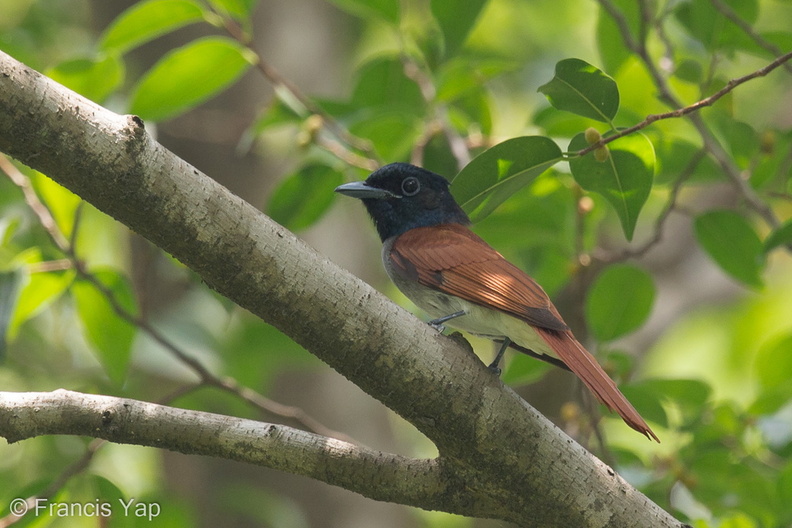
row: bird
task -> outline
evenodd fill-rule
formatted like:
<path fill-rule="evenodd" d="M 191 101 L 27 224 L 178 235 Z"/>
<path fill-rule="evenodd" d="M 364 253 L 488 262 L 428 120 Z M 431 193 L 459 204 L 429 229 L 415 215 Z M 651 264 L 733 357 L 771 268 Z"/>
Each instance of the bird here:
<path fill-rule="evenodd" d="M 584 346 L 578 341 L 542 287 L 527 274 L 505 258 L 471 230 L 469 218 L 452 196 L 448 179 L 428 170 L 406 163 L 391 163 L 372 172 L 365 180 L 338 185 L 335 192 L 361 200 L 373 221 L 382 243 L 382 259 L 387 274 L 401 292 L 432 318 L 430 324 L 442 332 L 446 323 L 455 328 L 502 343 L 495 359 L 488 368 L 500 375 L 499 363 L 506 349 L 510 347 L 569 370 L 576 375 L 598 400 L 611 411 L 619 414 L 626 424 L 651 440 L 659 441 L 657 436 Z"/>

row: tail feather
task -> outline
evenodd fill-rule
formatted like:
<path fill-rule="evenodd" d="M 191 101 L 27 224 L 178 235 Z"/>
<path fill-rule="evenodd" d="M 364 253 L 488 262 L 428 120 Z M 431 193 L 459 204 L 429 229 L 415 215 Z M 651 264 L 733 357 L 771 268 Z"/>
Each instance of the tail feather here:
<path fill-rule="evenodd" d="M 571 371 L 579 377 L 596 398 L 610 410 L 619 414 L 630 427 L 659 443 L 659 439 L 632 405 L 619 390 L 613 380 L 607 375 L 594 358 L 575 338 L 569 331 L 557 331 L 535 328 L 538 334 L 556 353 L 561 360 L 568 366 Z"/>

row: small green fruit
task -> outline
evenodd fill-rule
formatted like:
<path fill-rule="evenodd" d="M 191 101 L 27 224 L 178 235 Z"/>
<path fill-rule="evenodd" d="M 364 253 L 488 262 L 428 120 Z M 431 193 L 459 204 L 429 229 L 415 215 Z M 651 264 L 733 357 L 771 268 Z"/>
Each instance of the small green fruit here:
<path fill-rule="evenodd" d="M 584 135 L 586 141 L 588 145 L 592 145 L 596 143 L 601 140 L 601 135 L 594 127 L 590 127 L 585 130 Z"/>
<path fill-rule="evenodd" d="M 607 146 L 603 146 L 594 150 L 594 157 L 596 161 L 600 162 L 604 162 L 608 160 L 610 156 L 609 150 Z"/>

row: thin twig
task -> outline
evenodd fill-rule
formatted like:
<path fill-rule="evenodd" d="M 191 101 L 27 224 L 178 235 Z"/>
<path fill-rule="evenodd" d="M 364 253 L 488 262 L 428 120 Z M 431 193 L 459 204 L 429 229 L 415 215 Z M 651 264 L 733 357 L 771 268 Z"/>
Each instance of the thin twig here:
<path fill-rule="evenodd" d="M 667 71 L 673 69 L 674 59 L 674 47 L 665 29 L 664 20 L 674 12 L 666 5 L 660 14 L 652 21 L 655 32 L 663 45 L 664 51 L 660 63 L 662 68 Z"/>
<path fill-rule="evenodd" d="M 658 121 L 673 118 L 680 118 L 711 105 L 740 85 L 752 79 L 766 75 L 788 61 L 792 58 L 792 51 L 775 60 L 763 68 L 738 78 L 730 80 L 723 88 L 708 97 L 684 107 L 671 111 L 659 114 L 650 114 L 644 120 L 633 126 L 623 129 L 612 135 L 605 137 L 583 149 L 574 152 L 574 156 L 582 156 L 613 141 L 641 130 Z"/>
<path fill-rule="evenodd" d="M 410 158 L 410 163 L 414 165 L 422 165 L 426 148 L 433 138 L 442 132 L 442 125 L 434 120 L 432 120 L 425 125 L 421 134 L 414 142 Z"/>
<path fill-rule="evenodd" d="M 430 78 L 416 61 L 406 53 L 402 53 L 401 58 L 404 68 L 405 75 L 416 83 L 426 103 L 434 112 L 434 119 L 430 120 L 434 126 L 439 125 L 445 136 L 452 153 L 457 163 L 458 171 L 466 166 L 472 159 L 465 140 L 454 128 L 450 123 L 447 107 L 436 99 L 436 89 Z"/>
<path fill-rule="evenodd" d="M 342 152 L 345 148 L 341 144 L 333 142 L 322 142 L 321 147 L 333 147 L 326 149 L 344 161 L 351 159 L 355 160 L 354 165 L 371 170 L 383 164 L 370 142 L 352 134 L 304 93 L 299 88 L 264 59 L 254 48 L 254 43 L 251 37 L 244 32 L 237 22 L 215 11 L 229 35 L 255 55 L 256 59 L 255 66 L 264 77 L 271 83 L 276 94 L 280 91 L 284 91 L 304 108 L 305 113 L 320 116 L 323 126 L 343 143 L 365 154 L 362 156 L 354 152 Z M 366 161 L 359 159 L 365 157 Z"/>
<path fill-rule="evenodd" d="M 10 513 L 4 517 L 0 518 L 0 528 L 6 528 L 15 524 L 23 519 L 28 512 L 36 510 L 37 502 L 43 499 L 49 499 L 58 493 L 66 484 L 71 478 L 81 473 L 87 469 L 94 457 L 97 451 L 108 442 L 102 439 L 94 439 L 89 443 L 81 457 L 68 466 L 47 485 L 40 493 L 28 497 L 24 499 L 25 503 L 24 512 L 21 516 Z"/>
<path fill-rule="evenodd" d="M 16 186 L 20 188 L 23 193 L 25 201 L 36 216 L 41 224 L 50 236 L 53 242 L 59 249 L 64 250 L 68 247 L 68 242 L 61 232 L 57 228 L 55 220 L 47 207 L 41 201 L 33 188 L 30 180 L 16 168 L 6 156 L 0 154 L 0 168 Z"/>
<path fill-rule="evenodd" d="M 318 135 L 315 140 L 318 145 L 335 156 L 340 160 L 351 166 L 357 167 L 369 171 L 373 171 L 383 164 L 381 162 L 370 157 L 360 155 L 346 148 L 340 142 Z"/>
<path fill-rule="evenodd" d="M 635 40 L 630 29 L 629 24 L 626 17 L 614 4 L 607 0 L 598 0 L 600 5 L 615 22 L 624 41 L 626 46 L 631 50 L 638 53 L 638 50 L 645 51 L 644 49 L 643 42 Z"/>
<path fill-rule="evenodd" d="M 700 135 L 704 144 L 704 148 L 709 151 L 747 204 L 763 218 L 771 228 L 777 228 L 780 223 L 773 212 L 756 194 L 742 176 L 741 172 L 724 148 L 717 140 L 701 117 L 694 111 L 709 105 L 741 84 L 754 78 L 766 75 L 792 58 L 792 51 L 778 58 L 767 66 L 752 73 L 731 81 L 722 90 L 703 100 L 683 108 L 683 104 L 674 95 L 669 85 L 652 60 L 643 42 L 637 42 L 632 35 L 624 15 L 620 12 L 610 0 L 598 0 L 599 4 L 613 17 L 622 34 L 622 38 L 629 49 L 638 55 L 646 67 L 658 90 L 658 98 L 669 106 L 679 108 L 667 114 L 648 116 L 646 120 L 632 128 L 632 133 L 660 119 L 675 117 L 687 116 Z M 593 150 L 605 144 L 602 140 L 585 150 Z M 606 138 L 612 141 L 614 137 Z"/>
<path fill-rule="evenodd" d="M 759 46 L 770 53 L 774 56 L 779 56 L 783 54 L 783 50 L 766 40 L 754 30 L 752 26 L 744 20 L 727 4 L 721 0 L 710 0 L 714 8 L 735 24 Z M 787 63 L 783 65 L 787 72 L 792 73 L 792 65 Z"/>

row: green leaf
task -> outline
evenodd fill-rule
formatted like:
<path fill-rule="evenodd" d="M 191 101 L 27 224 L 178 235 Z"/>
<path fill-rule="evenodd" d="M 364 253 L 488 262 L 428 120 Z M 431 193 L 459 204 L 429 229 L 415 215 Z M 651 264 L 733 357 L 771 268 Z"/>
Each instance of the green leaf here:
<path fill-rule="evenodd" d="M 121 384 L 125 377 L 130 358 L 132 345 L 136 328 L 117 315 L 107 297 L 92 284 L 85 281 L 74 282 L 71 290 L 87 341 L 91 344 L 106 372 L 113 382 Z M 124 276 L 114 270 L 104 269 L 93 272 L 94 274 L 125 310 L 133 314 L 137 311 L 131 287 Z"/>
<path fill-rule="evenodd" d="M 645 271 L 630 265 L 623 264 L 611 266 L 601 273 L 589 290 L 586 300 L 586 317 L 589 327 L 596 338 L 601 341 L 609 341 L 622 336 L 640 327 L 648 317 L 654 301 L 655 289 L 651 276 Z"/>
<path fill-rule="evenodd" d="M 369 62 L 360 69 L 352 97 L 352 102 L 359 107 L 372 107 L 399 108 L 412 114 L 420 114 L 425 106 L 425 102 L 416 83 L 405 75 L 402 61 L 395 57 L 382 57 Z"/>
<path fill-rule="evenodd" d="M 788 161 L 787 153 L 792 149 L 792 130 L 782 133 L 777 131 L 765 130 L 760 135 L 760 149 L 749 171 L 750 175 L 749 184 L 756 190 L 769 190 L 768 188 L 778 182 L 779 177 L 783 178 Z M 786 184 L 792 183 L 792 179 L 786 178 Z"/>
<path fill-rule="evenodd" d="M 560 112 L 551 106 L 547 106 L 540 109 L 535 113 L 531 121 L 536 126 L 541 128 L 549 137 L 573 137 L 582 130 L 592 127 L 599 126 L 598 122 L 578 115 L 566 112 Z"/>
<path fill-rule="evenodd" d="M 98 59 L 77 59 L 64 62 L 46 71 L 46 75 L 59 83 L 91 100 L 100 103 L 122 83 L 124 78 L 124 64 L 114 56 L 106 56 Z"/>
<path fill-rule="evenodd" d="M 792 244 L 792 219 L 775 229 L 766 239 L 764 243 L 764 251 L 768 252 L 782 245 Z"/>
<path fill-rule="evenodd" d="M 291 125 L 297 126 L 303 121 L 303 117 L 282 101 L 279 97 L 272 99 L 268 106 L 243 133 L 237 145 L 236 149 L 237 153 L 248 153 L 251 149 L 256 139 L 266 131 L 271 128 Z"/>
<path fill-rule="evenodd" d="M 448 107 L 448 113 L 449 123 L 457 130 L 466 131 L 475 130 L 479 130 L 483 136 L 488 137 L 492 132 L 494 103 L 493 99 L 482 89 L 471 93 L 457 100 Z M 459 166 L 455 166 L 453 170 L 448 172 L 456 172 Z M 439 136 L 436 133 L 435 138 Z"/>
<path fill-rule="evenodd" d="M 66 291 L 74 279 L 74 272 L 65 273 L 33 273 L 29 275 L 20 293 L 18 303 L 12 318 L 9 330 L 9 337 L 13 338 L 22 324 L 36 316 L 48 307 Z"/>
<path fill-rule="evenodd" d="M 304 167 L 295 173 L 287 177 L 281 182 L 272 195 L 267 207 L 267 214 L 274 220 L 292 231 L 297 231 L 309 227 L 321 217 L 333 202 L 334 194 L 330 191 L 343 183 L 343 175 L 336 170 L 325 165 L 314 164 Z"/>
<path fill-rule="evenodd" d="M 666 184 L 676 181 L 681 175 L 689 173 L 686 182 L 707 183 L 721 179 L 722 173 L 720 168 L 712 157 L 700 146 L 680 138 L 666 136 L 654 142 L 654 146 L 658 163 L 657 172 L 654 182 L 656 184 Z M 691 166 L 695 158 L 699 161 Z"/>
<path fill-rule="evenodd" d="M 105 50 L 123 53 L 154 39 L 184 26 L 204 20 L 204 10 L 198 2 L 191 0 L 148 0 L 133 5 L 120 14 L 110 25 L 104 33 L 100 41 L 100 47 Z"/>
<path fill-rule="evenodd" d="M 431 140 L 424 146 L 423 161 L 423 168 L 441 175 L 450 174 L 454 174 L 458 171 L 459 165 L 448 142 L 448 137 L 444 134 L 433 135 Z"/>
<path fill-rule="evenodd" d="M 358 137 L 369 141 L 382 159 L 402 159 L 408 155 L 421 133 L 422 122 L 415 116 L 410 113 L 387 109 L 381 111 L 375 111 L 364 113 L 364 119 L 353 124 L 349 128 L 350 132 Z"/>
<path fill-rule="evenodd" d="M 777 484 L 779 492 L 779 499 L 781 504 L 792 504 L 792 462 L 786 460 L 783 467 L 779 472 L 779 477 L 777 480 Z M 787 522 L 792 519 L 792 513 L 787 512 L 786 515 Z"/>
<path fill-rule="evenodd" d="M 440 27 L 444 37 L 445 51 L 445 56 L 452 56 L 460 49 L 474 25 L 487 0 L 431 0 L 431 10 Z"/>
<path fill-rule="evenodd" d="M 492 147 L 475 158 L 454 178 L 450 189 L 456 200 L 470 217 L 473 222 L 483 219 L 513 194 L 533 181 L 537 176 L 562 159 L 562 153 L 557 144 L 547 137 L 539 136 L 524 136 L 510 139 Z"/>
<path fill-rule="evenodd" d="M 610 153 L 607 160 L 601 162 L 596 160 L 592 153 L 579 157 L 572 158 L 569 162 L 571 171 L 576 181 L 585 189 L 602 195 L 614 208 L 619 218 L 626 238 L 631 241 L 639 214 L 648 197 L 652 187 L 655 163 L 655 154 L 651 142 L 640 132 L 619 139 L 607 145 Z M 582 132 L 572 139 L 568 150 L 574 152 L 585 148 L 589 145 Z"/>
<path fill-rule="evenodd" d="M 4 271 L 0 273 L 0 361 L 4 358 L 6 353 L 9 329 L 17 306 L 19 293 L 22 287 L 23 275 L 21 271 Z"/>
<path fill-rule="evenodd" d="M 711 387 L 703 381 L 695 379 L 647 379 L 631 385 L 653 395 L 656 399 L 668 402 L 674 405 L 681 415 L 683 424 L 691 424 L 701 419 L 702 413 L 712 393 Z"/>
<path fill-rule="evenodd" d="M 668 416 L 666 410 L 657 394 L 650 389 L 647 389 L 640 384 L 630 384 L 628 385 L 621 385 L 619 388 L 624 395 L 644 418 L 650 422 L 654 422 L 664 427 L 669 427 Z"/>
<path fill-rule="evenodd" d="M 737 120 L 733 117 L 724 112 L 714 111 L 709 114 L 709 122 L 728 148 L 734 160 L 740 168 L 746 169 L 757 160 L 760 149 L 760 141 L 759 134 L 748 124 Z"/>
<path fill-rule="evenodd" d="M 78 207 L 83 200 L 74 193 L 39 172 L 35 172 L 32 177 L 32 181 L 37 193 L 47 205 L 55 220 L 58 227 L 65 237 L 71 238 Z"/>
<path fill-rule="evenodd" d="M 779 339 L 775 339 L 760 348 L 755 360 L 755 367 L 758 379 L 762 387 L 766 389 L 783 389 L 788 395 L 792 394 L 792 387 L 789 381 L 792 377 L 792 334 L 788 334 Z"/>
<path fill-rule="evenodd" d="M 241 20 L 248 20 L 253 10 L 257 4 L 259 0 L 209 0 L 209 1 L 215 9 L 221 13 L 225 13 Z"/>
<path fill-rule="evenodd" d="M 730 50 L 739 49 L 755 50 L 759 49 L 749 36 L 723 14 L 708 0 L 689 0 L 678 5 L 674 14 L 691 36 L 698 40 L 710 51 L 714 51 L 718 49 L 726 49 Z M 749 24 L 755 23 L 758 17 L 759 9 L 756 0 L 724 0 L 725 4 L 743 20 Z"/>
<path fill-rule="evenodd" d="M 249 50 L 232 40 L 220 37 L 207 37 L 192 42 L 167 54 L 142 78 L 134 89 L 130 111 L 145 120 L 160 121 L 185 111 L 212 97 L 239 78 L 255 61 L 255 57 Z"/>
<path fill-rule="evenodd" d="M 555 76 L 551 81 L 539 87 L 538 91 L 544 94 L 555 108 L 573 113 L 599 121 L 610 123 L 617 112 L 619 107 L 619 92 L 615 81 L 599 69 L 580 59 L 566 59 L 556 63 Z"/>
<path fill-rule="evenodd" d="M 357 16 L 364 18 L 379 18 L 394 24 L 398 24 L 400 13 L 399 0 L 330 0 L 331 3 L 344 10 Z"/>
<path fill-rule="evenodd" d="M 784 50 L 792 49 L 792 32 L 781 30 L 771 30 L 769 31 L 760 32 L 760 36 L 767 42 L 773 44 L 777 48 Z M 789 0 L 787 0 L 788 4 Z"/>
<path fill-rule="evenodd" d="M 692 84 L 698 85 L 703 83 L 705 74 L 703 66 L 700 62 L 692 59 L 686 59 L 678 62 L 674 70 L 674 77 Z"/>
<path fill-rule="evenodd" d="M 518 69 L 518 63 L 510 61 L 491 59 L 486 60 L 474 61 L 467 57 L 460 57 L 444 63 L 438 75 L 437 82 L 437 99 L 446 102 L 450 102 L 466 95 L 485 91 L 484 83 L 504 73 Z"/>
<path fill-rule="evenodd" d="M 516 386 L 532 384 L 542 378 L 552 367 L 548 363 L 537 360 L 521 353 L 517 353 L 506 362 L 505 369 L 502 375 L 502 381 L 509 386 Z"/>
<path fill-rule="evenodd" d="M 615 74 L 618 70 L 630 57 L 631 53 L 624 43 L 624 40 L 618 25 L 611 15 L 600 4 L 596 29 L 596 38 L 597 46 L 603 67 L 608 71 Z M 622 15 L 633 35 L 639 34 L 641 19 L 639 4 L 633 0 L 610 0 Z"/>
<path fill-rule="evenodd" d="M 764 266 L 763 245 L 757 234 L 744 218 L 738 214 L 727 210 L 707 212 L 697 217 L 694 224 L 696 236 L 700 244 L 713 260 L 728 274 L 747 285 L 754 287 L 762 287 L 762 281 L 760 276 Z"/>
<path fill-rule="evenodd" d="M 288 124 L 296 124 L 301 122 L 305 116 L 303 116 L 285 103 L 279 98 L 273 98 L 268 107 L 254 123 L 251 127 L 252 132 L 256 137 L 268 128 Z"/>

